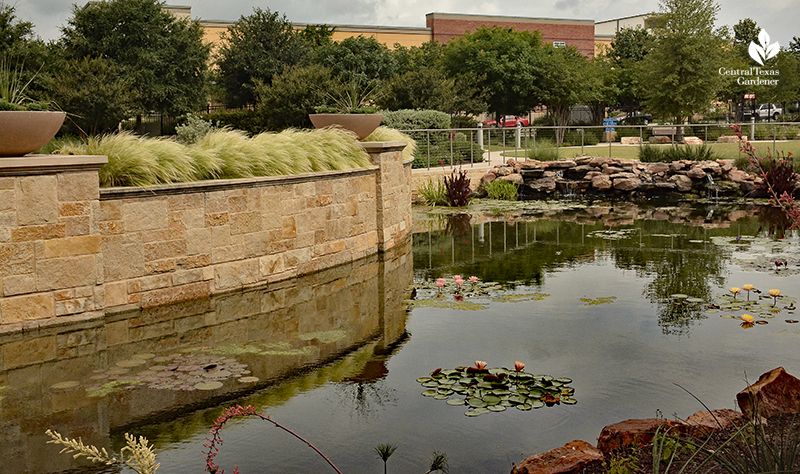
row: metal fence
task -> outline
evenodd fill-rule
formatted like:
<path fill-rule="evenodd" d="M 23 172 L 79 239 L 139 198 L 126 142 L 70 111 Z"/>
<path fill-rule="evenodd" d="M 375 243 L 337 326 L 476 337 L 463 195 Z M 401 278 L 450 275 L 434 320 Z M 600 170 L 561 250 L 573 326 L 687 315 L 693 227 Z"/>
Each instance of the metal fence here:
<path fill-rule="evenodd" d="M 482 162 L 488 167 L 503 162 L 509 158 L 535 158 L 545 151 L 559 158 L 571 158 L 584 153 L 600 156 L 614 157 L 615 146 L 625 145 L 643 147 L 648 144 L 661 142 L 680 143 L 687 137 L 696 137 L 706 144 L 717 143 L 722 136 L 734 136 L 731 123 L 702 123 L 677 126 L 667 124 L 579 126 L 539 126 L 508 128 L 481 128 L 402 130 L 415 140 L 417 145 L 413 168 L 430 168 L 440 166 L 473 166 Z M 740 125 L 743 135 L 755 142 L 770 142 L 772 155 L 778 150 L 778 142 L 800 139 L 800 122 L 753 122 Z M 800 140 L 796 147 L 800 148 Z"/>

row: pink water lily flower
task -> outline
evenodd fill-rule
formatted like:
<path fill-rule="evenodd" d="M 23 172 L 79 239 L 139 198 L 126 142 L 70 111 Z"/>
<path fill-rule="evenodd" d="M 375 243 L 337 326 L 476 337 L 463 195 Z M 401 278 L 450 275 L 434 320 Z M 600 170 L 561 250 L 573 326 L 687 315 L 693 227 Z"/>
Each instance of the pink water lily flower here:
<path fill-rule="evenodd" d="M 463 285 L 464 284 L 464 280 L 459 278 L 460 279 L 455 279 L 455 284 L 459 286 Z"/>
<path fill-rule="evenodd" d="M 525 364 L 519 361 L 515 361 L 514 366 L 515 370 L 519 372 L 523 370 L 525 368 Z"/>
<path fill-rule="evenodd" d="M 478 277 L 474 276 L 470 276 L 469 279 L 470 282 L 474 284 L 478 282 Z"/>
<path fill-rule="evenodd" d="M 475 361 L 475 368 L 476 368 L 480 370 L 484 370 L 486 367 L 487 363 L 483 361 Z"/>

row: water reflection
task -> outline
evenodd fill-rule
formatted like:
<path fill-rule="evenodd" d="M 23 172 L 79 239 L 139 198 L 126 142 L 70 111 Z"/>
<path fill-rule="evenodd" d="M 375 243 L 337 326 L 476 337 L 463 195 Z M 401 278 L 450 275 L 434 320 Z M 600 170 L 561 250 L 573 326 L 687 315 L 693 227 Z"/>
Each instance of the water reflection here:
<path fill-rule="evenodd" d="M 465 214 L 449 216 L 444 228 L 436 229 L 437 220 L 428 221 L 428 230 L 414 234 L 416 278 L 430 279 L 449 274 L 480 275 L 485 279 L 510 284 L 542 286 L 548 273 L 588 265 L 599 260 L 610 259 L 617 268 L 634 271 L 639 277 L 647 279 L 643 296 L 658 306 L 658 323 L 666 334 L 686 335 L 692 322 L 705 318 L 700 305 L 689 305 L 670 296 L 676 294 L 685 294 L 708 301 L 712 295 L 712 288 L 724 284 L 731 251 L 712 244 L 711 237 L 722 235 L 755 235 L 760 233 L 764 214 L 757 209 L 715 205 L 707 207 L 685 204 L 665 206 L 610 202 L 574 208 L 534 212 L 523 210 L 498 217 L 487 213 L 470 216 L 470 229 L 465 231 Z"/>
<path fill-rule="evenodd" d="M 55 325 L 0 338 L 0 452 L 3 473 L 32 473 L 57 472 L 89 464 L 58 454 L 59 448 L 45 444 L 47 427 L 102 447 L 119 449 L 123 432 L 135 430 L 161 445 L 204 434 L 217 415 L 219 403 L 244 397 L 262 397 L 258 402 L 280 405 L 303 391 L 326 383 L 350 381 L 344 399 L 354 398 L 361 408 L 375 401 L 380 390 L 369 388 L 386 373 L 382 362 L 406 337 L 404 295 L 412 276 L 410 242 L 391 253 L 258 289 L 164 307 L 115 314 L 74 324 Z M 185 414 L 166 431 L 157 424 Z"/>

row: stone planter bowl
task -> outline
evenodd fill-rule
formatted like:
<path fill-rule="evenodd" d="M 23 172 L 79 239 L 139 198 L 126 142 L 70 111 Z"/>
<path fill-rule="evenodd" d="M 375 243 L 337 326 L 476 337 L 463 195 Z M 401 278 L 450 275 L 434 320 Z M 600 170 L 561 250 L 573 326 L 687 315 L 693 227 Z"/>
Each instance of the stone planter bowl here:
<path fill-rule="evenodd" d="M 66 112 L 34 111 L 0 111 L 0 157 L 21 156 L 39 149 L 50 141 L 59 130 L 65 119 Z"/>
<path fill-rule="evenodd" d="M 380 125 L 383 115 L 381 114 L 309 114 L 310 119 L 315 128 L 320 129 L 332 126 L 338 126 L 354 132 L 360 141 L 368 136 Z"/>

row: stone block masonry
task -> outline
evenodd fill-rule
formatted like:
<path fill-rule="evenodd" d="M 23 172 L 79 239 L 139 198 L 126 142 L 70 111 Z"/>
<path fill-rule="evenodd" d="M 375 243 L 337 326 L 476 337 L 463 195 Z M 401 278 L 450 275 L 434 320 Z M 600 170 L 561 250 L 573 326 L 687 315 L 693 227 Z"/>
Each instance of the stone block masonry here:
<path fill-rule="evenodd" d="M 198 182 L 138 188 L 98 188 L 98 170 L 107 159 L 95 156 L 31 156 L 0 159 L 0 326 L 6 331 L 18 330 L 58 317 L 73 319 L 102 315 L 106 309 L 129 306 L 147 308 L 265 284 L 329 268 L 393 248 L 403 242 L 411 232 L 411 164 L 402 162 L 401 152 L 406 143 L 396 142 L 363 143 L 373 163 L 371 168 L 291 176 Z"/>

